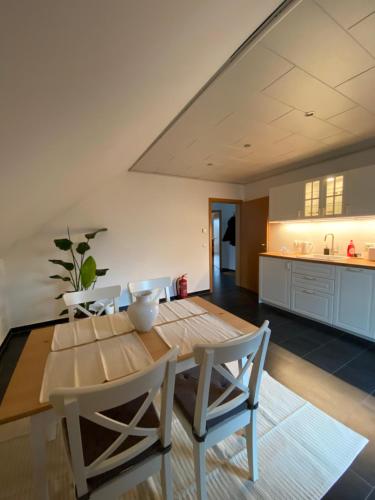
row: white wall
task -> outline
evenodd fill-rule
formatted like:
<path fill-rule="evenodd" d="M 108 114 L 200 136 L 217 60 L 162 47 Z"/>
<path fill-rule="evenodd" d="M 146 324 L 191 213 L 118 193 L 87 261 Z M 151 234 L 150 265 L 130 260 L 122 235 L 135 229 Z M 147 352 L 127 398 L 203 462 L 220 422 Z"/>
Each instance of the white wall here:
<path fill-rule="evenodd" d="M 221 210 L 222 219 L 221 232 L 221 236 L 220 240 L 221 244 L 221 267 L 232 270 L 236 270 L 236 247 L 231 245 L 229 241 L 222 241 L 224 235 L 227 229 L 228 225 L 228 221 L 232 216 L 236 214 L 236 205 L 232 204 L 220 203 L 213 203 L 213 209 L 217 210 Z"/>
<path fill-rule="evenodd" d="M 269 195 L 269 188 L 319 176 L 375 164 L 375 147 L 361 152 L 348 155 L 339 158 L 318 163 L 303 168 L 299 168 L 283 174 L 273 176 L 263 180 L 247 184 L 245 187 L 245 200 L 255 199 Z"/>
<path fill-rule="evenodd" d="M 8 278 L 7 293 L 9 297 L 11 326 L 24 325 L 56 318 L 63 306 L 61 302 L 53 299 L 61 290 L 60 283 L 47 278 L 51 274 L 55 274 L 58 268 L 48 262 L 47 258 L 62 258 L 65 254 L 54 250 L 53 238 L 64 237 L 66 223 L 71 227 L 72 235 L 101 227 L 108 227 L 108 232 L 98 235 L 93 244 L 93 252 L 99 267 L 109 267 L 110 271 L 106 277 L 100 279 L 100 285 L 119 283 L 124 286 L 130 280 L 169 275 L 173 277 L 183 273 L 188 273 L 189 292 L 209 289 L 208 197 L 242 198 L 243 186 L 137 173 L 127 173 L 107 182 L 103 181 L 102 187 L 59 217 L 51 220 L 36 234 L 15 244 L 5 258 Z M 121 303 L 125 304 L 127 298 L 124 294 Z"/>
<path fill-rule="evenodd" d="M 10 327 L 9 323 L 7 301 L 6 287 L 5 280 L 6 281 L 4 260 L 0 259 L 0 346 L 8 332 Z"/>

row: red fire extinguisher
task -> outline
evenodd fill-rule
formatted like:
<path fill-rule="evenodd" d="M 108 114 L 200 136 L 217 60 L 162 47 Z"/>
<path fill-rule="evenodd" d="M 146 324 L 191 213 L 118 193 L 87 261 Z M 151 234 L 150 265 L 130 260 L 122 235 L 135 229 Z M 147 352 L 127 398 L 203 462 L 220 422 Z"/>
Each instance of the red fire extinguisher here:
<path fill-rule="evenodd" d="M 187 298 L 188 294 L 187 289 L 187 281 L 186 274 L 179 276 L 176 280 L 176 284 L 177 294 L 179 298 L 184 299 L 182 298 Z"/>

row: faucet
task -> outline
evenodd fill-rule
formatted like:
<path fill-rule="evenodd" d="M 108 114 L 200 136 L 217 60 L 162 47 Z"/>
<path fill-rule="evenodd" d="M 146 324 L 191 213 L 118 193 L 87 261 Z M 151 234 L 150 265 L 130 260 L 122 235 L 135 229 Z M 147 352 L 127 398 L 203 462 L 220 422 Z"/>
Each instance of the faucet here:
<path fill-rule="evenodd" d="M 324 238 L 324 242 L 326 243 L 327 237 L 330 236 L 331 236 L 332 240 L 331 241 L 331 249 L 327 251 L 329 251 L 329 255 L 334 255 L 334 239 L 335 237 L 333 233 L 327 233 Z M 327 249 L 327 246 L 326 247 Z"/>

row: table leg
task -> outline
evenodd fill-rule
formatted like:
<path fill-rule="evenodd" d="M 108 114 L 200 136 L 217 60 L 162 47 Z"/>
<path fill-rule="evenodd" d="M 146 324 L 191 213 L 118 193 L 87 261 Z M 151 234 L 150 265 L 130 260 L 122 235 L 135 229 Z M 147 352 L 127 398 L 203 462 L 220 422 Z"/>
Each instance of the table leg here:
<path fill-rule="evenodd" d="M 38 500 L 49 500 L 48 487 L 47 464 L 47 433 L 56 418 L 53 410 L 48 410 L 31 416 L 31 433 L 30 433 L 32 457 L 33 476 L 35 493 Z"/>

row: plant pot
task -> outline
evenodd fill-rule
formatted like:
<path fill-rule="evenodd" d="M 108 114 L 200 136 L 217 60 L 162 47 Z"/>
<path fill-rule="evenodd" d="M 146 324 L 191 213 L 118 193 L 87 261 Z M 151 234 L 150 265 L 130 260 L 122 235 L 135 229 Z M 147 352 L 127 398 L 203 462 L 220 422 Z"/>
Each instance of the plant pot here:
<path fill-rule="evenodd" d="M 132 303 L 128 308 L 128 314 L 130 319 L 137 331 L 142 332 L 147 332 L 151 330 L 155 320 L 159 312 L 159 307 L 158 303 L 154 300 L 152 300 L 152 291 L 142 291 L 134 294 L 136 298 L 136 302 Z"/>

